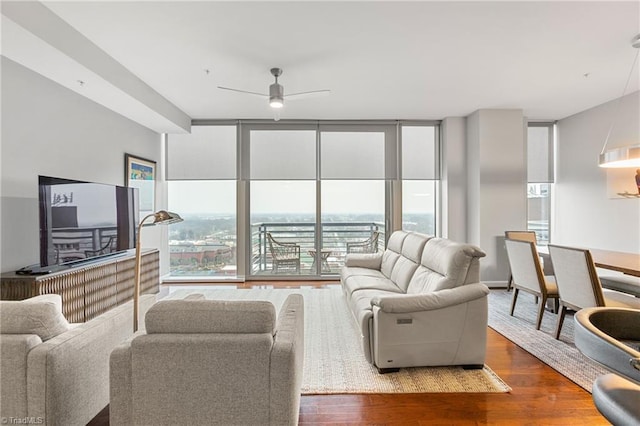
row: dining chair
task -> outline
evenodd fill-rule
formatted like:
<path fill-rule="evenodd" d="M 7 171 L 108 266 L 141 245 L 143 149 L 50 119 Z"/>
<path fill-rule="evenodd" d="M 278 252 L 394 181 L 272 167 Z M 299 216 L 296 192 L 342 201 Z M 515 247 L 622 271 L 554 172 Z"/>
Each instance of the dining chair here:
<path fill-rule="evenodd" d="M 505 243 L 513 278 L 513 286 L 514 290 L 510 312 L 511 317 L 513 315 L 518 295 L 520 290 L 527 292 L 541 299 L 538 305 L 538 311 L 536 323 L 536 330 L 540 329 L 541 323 L 546 305 L 547 299 L 554 299 L 557 305 L 559 295 L 557 285 L 552 281 L 547 279 L 544 275 L 539 260 L 539 256 L 537 252 L 535 242 L 507 239 L 506 238 Z"/>
<path fill-rule="evenodd" d="M 590 252 L 586 249 L 554 245 L 549 244 L 548 248 L 554 266 L 556 281 L 560 296 L 560 309 L 557 322 L 555 337 L 559 339 L 565 315 L 567 310 L 577 311 L 584 308 L 599 307 L 616 307 L 640 309 L 640 300 L 630 295 L 614 291 L 603 290 Z"/>
<path fill-rule="evenodd" d="M 534 244 L 538 242 L 536 236 L 535 231 L 505 231 L 505 239 L 533 242 Z M 513 276 L 510 270 L 509 277 L 507 283 L 507 291 L 510 291 L 512 286 L 513 280 Z"/>

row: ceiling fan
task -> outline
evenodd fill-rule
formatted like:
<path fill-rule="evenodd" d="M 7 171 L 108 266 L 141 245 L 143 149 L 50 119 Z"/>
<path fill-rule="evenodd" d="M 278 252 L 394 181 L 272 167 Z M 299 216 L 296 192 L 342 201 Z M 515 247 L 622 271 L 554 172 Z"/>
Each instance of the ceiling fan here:
<path fill-rule="evenodd" d="M 329 94 L 330 90 L 326 89 L 301 92 L 290 94 L 285 94 L 283 85 L 278 83 L 278 78 L 282 75 L 283 71 L 281 68 L 271 68 L 270 72 L 275 78 L 275 82 L 269 86 L 269 93 L 267 94 L 219 86 L 217 88 L 226 90 L 254 95 L 266 98 L 268 98 L 270 107 L 277 110 L 283 107 L 285 99 L 290 100 L 300 99 L 309 97 Z"/>

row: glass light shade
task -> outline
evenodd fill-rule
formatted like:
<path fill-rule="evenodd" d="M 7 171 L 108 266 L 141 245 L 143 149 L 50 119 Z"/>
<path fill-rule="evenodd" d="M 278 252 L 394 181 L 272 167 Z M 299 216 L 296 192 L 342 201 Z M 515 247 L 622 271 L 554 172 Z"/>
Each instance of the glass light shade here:
<path fill-rule="evenodd" d="M 276 82 L 269 87 L 269 103 L 272 108 L 282 108 L 284 103 L 284 87 Z"/>
<path fill-rule="evenodd" d="M 640 145 L 636 145 L 632 146 L 627 146 L 614 148 L 607 150 L 600 155 L 599 160 L 599 166 L 605 168 L 640 168 Z"/>

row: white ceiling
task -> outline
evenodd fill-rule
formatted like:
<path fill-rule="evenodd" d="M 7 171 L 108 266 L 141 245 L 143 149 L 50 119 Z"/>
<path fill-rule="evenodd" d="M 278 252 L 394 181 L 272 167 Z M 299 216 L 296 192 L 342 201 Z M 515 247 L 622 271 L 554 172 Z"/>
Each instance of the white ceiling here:
<path fill-rule="evenodd" d="M 480 108 L 521 108 L 529 119 L 558 120 L 620 96 L 636 53 L 629 41 L 640 32 L 640 1 L 616 2 L 417 2 L 266 2 L 185 2 L 181 1 L 105 2 L 44 2 L 48 8 L 192 119 L 272 118 L 266 99 L 216 89 L 218 85 L 265 93 L 273 80 L 268 69 L 279 66 L 285 71 L 280 80 L 288 93 L 331 88 L 330 96 L 287 102 L 280 116 L 284 119 L 439 119 L 450 116 L 465 116 Z M 83 78 L 61 62 L 53 74 L 74 82 Z M 627 93 L 638 90 L 640 78 L 637 65 Z M 46 66 L 37 71 L 46 75 Z M 75 91 L 88 90 L 87 84 Z M 3 55 L 7 51 L 3 36 Z"/>

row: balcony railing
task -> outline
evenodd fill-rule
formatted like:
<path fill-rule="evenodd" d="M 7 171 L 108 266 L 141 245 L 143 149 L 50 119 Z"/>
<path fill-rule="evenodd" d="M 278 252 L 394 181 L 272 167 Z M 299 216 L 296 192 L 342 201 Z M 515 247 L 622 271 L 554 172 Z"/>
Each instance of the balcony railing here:
<path fill-rule="evenodd" d="M 273 267 L 273 259 L 267 241 L 267 233 L 271 234 L 276 241 L 284 243 L 293 243 L 300 246 L 300 266 L 299 271 L 292 269 L 291 274 L 299 274 L 314 275 L 318 273 L 325 274 L 337 274 L 345 261 L 347 242 L 360 242 L 368 239 L 375 231 L 379 232 L 378 245 L 379 250 L 384 249 L 385 232 L 383 223 L 375 222 L 329 222 L 321 224 L 321 240 L 316 243 L 316 225 L 312 223 L 299 222 L 293 223 L 272 223 L 260 222 L 251 225 L 251 256 L 252 274 L 257 275 L 274 272 Z M 288 272 L 278 271 L 280 275 Z M 315 267 L 320 260 L 319 268 Z"/>

